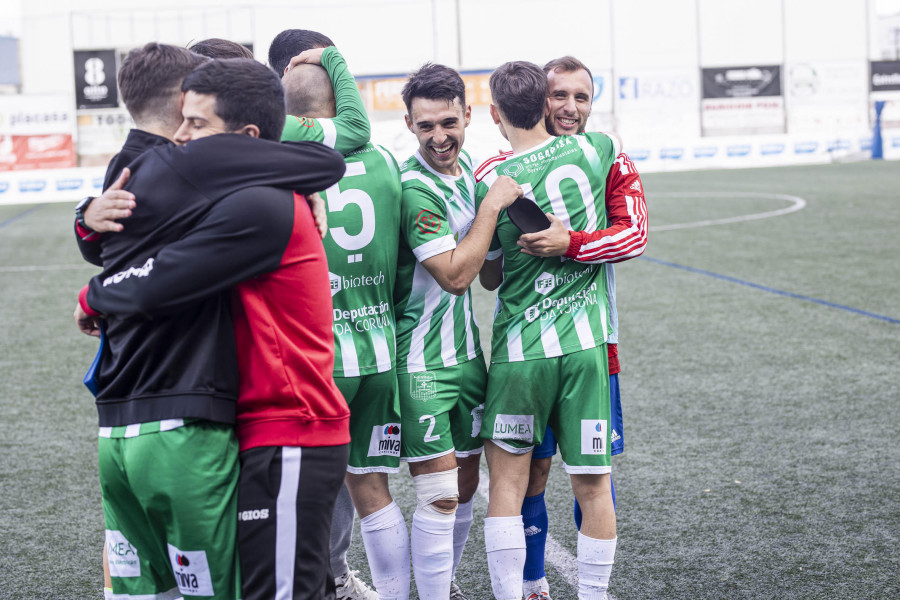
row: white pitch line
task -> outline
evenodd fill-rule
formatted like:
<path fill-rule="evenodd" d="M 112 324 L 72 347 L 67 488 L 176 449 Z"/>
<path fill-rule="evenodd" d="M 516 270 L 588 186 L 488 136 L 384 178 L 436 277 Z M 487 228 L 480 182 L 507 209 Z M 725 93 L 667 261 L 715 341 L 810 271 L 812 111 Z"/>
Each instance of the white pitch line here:
<path fill-rule="evenodd" d="M 702 227 L 749 221 L 779 216 L 802 210 L 806 205 L 806 200 L 795 196 L 779 194 L 744 192 L 691 192 L 679 193 L 674 192 L 670 193 L 653 193 L 653 197 L 676 197 L 689 198 L 693 197 L 716 198 L 754 198 L 783 200 L 793 203 L 789 207 L 778 210 L 713 220 L 657 226 L 651 226 L 650 230 L 654 232 Z"/>
<path fill-rule="evenodd" d="M 44 271 L 67 270 L 85 269 L 88 268 L 97 269 L 96 265 L 86 264 L 70 264 L 48 265 L 28 265 L 18 266 L 0 267 L 0 272 L 31 272 Z"/>
<path fill-rule="evenodd" d="M 546 539 L 545 561 L 555 568 L 558 574 L 576 591 L 578 587 L 578 566 L 576 558 L 552 538 L 549 532 Z M 478 489 L 479 494 L 487 501 L 489 498 L 489 476 L 488 472 L 481 468 Z M 613 595 L 607 592 L 607 600 L 616 600 Z"/>

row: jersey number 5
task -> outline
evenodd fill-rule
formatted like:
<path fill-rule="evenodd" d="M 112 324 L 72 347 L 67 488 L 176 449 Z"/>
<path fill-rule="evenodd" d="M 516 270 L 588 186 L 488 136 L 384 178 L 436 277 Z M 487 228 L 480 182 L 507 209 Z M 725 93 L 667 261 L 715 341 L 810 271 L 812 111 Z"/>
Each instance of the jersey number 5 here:
<path fill-rule="evenodd" d="M 361 215 L 361 230 L 356 234 L 349 234 L 344 227 L 329 227 L 329 232 L 335 242 L 342 248 L 349 251 L 354 251 L 362 249 L 370 243 L 374 237 L 375 231 L 375 212 L 372 198 L 364 191 L 357 189 L 340 190 L 339 185 L 350 177 L 366 174 L 365 165 L 361 162 L 348 163 L 344 177 L 337 183 L 328 188 L 325 193 L 328 208 L 328 212 L 341 212 L 349 205 L 355 205 L 359 208 Z"/>

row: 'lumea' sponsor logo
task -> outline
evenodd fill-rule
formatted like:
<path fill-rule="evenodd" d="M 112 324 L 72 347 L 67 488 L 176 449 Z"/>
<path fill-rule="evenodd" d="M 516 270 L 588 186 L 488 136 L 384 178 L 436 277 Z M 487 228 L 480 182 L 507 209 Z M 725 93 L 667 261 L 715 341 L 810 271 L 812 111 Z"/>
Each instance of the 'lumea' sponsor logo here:
<path fill-rule="evenodd" d="M 533 442 L 533 415 L 498 414 L 495 419 L 493 430 L 493 439 L 507 439 L 518 440 L 529 442 Z"/>

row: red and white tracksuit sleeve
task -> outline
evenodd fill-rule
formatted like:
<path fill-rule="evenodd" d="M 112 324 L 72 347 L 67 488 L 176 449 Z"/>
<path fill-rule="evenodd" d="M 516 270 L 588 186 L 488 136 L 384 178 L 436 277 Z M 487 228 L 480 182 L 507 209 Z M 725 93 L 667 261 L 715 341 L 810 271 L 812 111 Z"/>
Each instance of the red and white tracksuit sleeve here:
<path fill-rule="evenodd" d="M 642 255 L 646 246 L 648 226 L 647 211 L 642 184 L 636 168 L 626 154 L 622 153 L 618 156 L 607 177 L 606 208 L 609 227 L 593 232 L 580 231 L 570 232 L 571 240 L 565 256 L 581 262 L 594 263 L 619 262 Z"/>

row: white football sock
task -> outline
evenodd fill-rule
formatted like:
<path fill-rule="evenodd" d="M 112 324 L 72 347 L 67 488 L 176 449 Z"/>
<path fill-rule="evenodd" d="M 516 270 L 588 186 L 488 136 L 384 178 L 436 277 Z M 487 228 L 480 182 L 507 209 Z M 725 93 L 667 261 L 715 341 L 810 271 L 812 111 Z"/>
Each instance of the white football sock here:
<path fill-rule="evenodd" d="M 410 588 L 410 553 L 409 538 L 405 520 L 396 502 L 392 503 L 360 520 L 361 532 L 372 576 L 373 585 L 382 600 L 408 600 Z"/>
<path fill-rule="evenodd" d="M 473 513 L 474 497 L 466 503 L 459 503 L 457 508 L 453 533 L 453 548 L 454 552 L 453 561 L 452 579 L 455 579 L 456 571 L 461 559 L 469 534 L 473 521 Z"/>
<path fill-rule="evenodd" d="M 603 540 L 587 537 L 579 532 L 577 544 L 578 583 L 578 600 L 605 600 L 615 554 L 617 539 Z"/>
<path fill-rule="evenodd" d="M 521 515 L 511 517 L 490 517 L 485 519 L 484 526 L 485 543 L 493 593 L 497 600 L 517 600 L 523 597 L 523 572 L 526 555 L 526 547 L 523 522 Z"/>
<path fill-rule="evenodd" d="M 428 511 L 418 507 L 412 518 L 411 547 L 411 555 L 416 584 L 420 600 L 446 600 L 449 594 L 453 567 L 453 534 L 455 519 L 455 513 L 442 513 L 435 510 Z"/>

